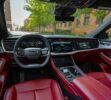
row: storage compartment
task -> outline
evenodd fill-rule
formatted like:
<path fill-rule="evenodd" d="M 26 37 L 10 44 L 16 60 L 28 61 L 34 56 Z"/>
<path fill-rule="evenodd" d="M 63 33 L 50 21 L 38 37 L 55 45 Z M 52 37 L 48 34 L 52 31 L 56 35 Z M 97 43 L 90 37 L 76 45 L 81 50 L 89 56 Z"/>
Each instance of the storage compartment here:
<path fill-rule="evenodd" d="M 57 68 L 58 67 L 71 66 L 75 65 L 74 64 L 73 59 L 69 56 L 59 56 L 57 57 L 53 57 L 53 60 Z"/>

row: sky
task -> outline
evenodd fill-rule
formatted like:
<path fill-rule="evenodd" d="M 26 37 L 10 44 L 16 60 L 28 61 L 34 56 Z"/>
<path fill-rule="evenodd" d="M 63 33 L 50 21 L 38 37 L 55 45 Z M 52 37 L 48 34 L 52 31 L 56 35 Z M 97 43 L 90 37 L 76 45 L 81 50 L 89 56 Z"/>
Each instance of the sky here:
<path fill-rule="evenodd" d="M 10 0 L 11 9 L 11 13 L 12 21 L 13 23 L 19 26 L 23 26 L 24 25 L 24 21 L 27 17 L 28 19 L 28 16 L 31 14 L 25 10 L 24 9 L 25 3 L 26 5 L 25 0 Z"/>

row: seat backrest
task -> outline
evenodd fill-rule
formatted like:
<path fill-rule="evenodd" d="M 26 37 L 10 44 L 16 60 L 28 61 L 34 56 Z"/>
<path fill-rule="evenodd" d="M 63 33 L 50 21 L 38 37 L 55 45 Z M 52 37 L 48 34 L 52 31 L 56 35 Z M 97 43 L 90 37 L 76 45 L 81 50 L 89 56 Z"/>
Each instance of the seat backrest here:
<path fill-rule="evenodd" d="M 39 80 L 32 80 L 30 81 L 17 84 L 8 89 L 7 90 L 4 96 L 4 99 L 2 100 L 64 100 L 64 98 L 61 90 L 58 83 L 54 80 L 50 79 L 41 79 Z"/>
<path fill-rule="evenodd" d="M 4 87 L 7 77 L 7 72 L 5 70 L 5 63 L 6 63 L 5 59 L 1 58 L 0 59 L 0 99 L 3 95 Z"/>

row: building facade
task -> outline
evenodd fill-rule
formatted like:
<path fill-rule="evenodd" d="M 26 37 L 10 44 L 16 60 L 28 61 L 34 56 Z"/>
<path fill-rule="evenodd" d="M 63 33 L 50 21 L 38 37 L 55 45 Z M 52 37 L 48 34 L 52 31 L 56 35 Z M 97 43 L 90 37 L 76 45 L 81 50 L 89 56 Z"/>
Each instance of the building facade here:
<path fill-rule="evenodd" d="M 111 17 L 111 12 L 108 12 L 102 21 L 96 16 L 94 15 L 95 11 L 96 10 L 92 10 L 89 14 L 80 14 L 82 15 L 78 18 L 75 18 L 74 22 L 70 22 L 62 23 L 61 22 L 57 24 L 57 29 L 68 30 L 70 30 L 71 33 L 76 34 L 82 34 L 80 35 L 89 34 L 91 32 L 101 24 L 103 24 L 101 22 L 109 17 Z"/>
<path fill-rule="evenodd" d="M 12 30 L 12 24 L 11 13 L 10 0 L 6 0 L 4 9 L 6 21 L 7 26 L 8 30 Z"/>
<path fill-rule="evenodd" d="M 98 17 L 94 15 L 94 11 L 93 10 L 90 14 L 86 15 L 82 14 L 79 19 L 76 18 L 74 22 L 72 24 L 72 30 L 71 28 L 72 33 L 85 34 L 89 34 L 91 32 L 101 24 L 103 24 L 100 22 L 102 22 Z M 108 12 L 104 18 L 103 21 L 109 17 L 111 17 L 111 12 Z"/>

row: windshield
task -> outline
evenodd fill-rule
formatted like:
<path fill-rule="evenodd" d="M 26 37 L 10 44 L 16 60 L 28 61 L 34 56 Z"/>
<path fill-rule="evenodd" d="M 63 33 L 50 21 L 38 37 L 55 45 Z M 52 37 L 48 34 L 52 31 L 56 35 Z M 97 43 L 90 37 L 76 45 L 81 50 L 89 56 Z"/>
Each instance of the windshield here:
<path fill-rule="evenodd" d="M 16 35 L 30 34 L 30 33 L 34 34 L 38 33 L 48 35 L 46 34 L 69 35 L 80 36 L 84 37 L 85 36 L 91 32 L 97 27 L 103 23 L 108 17 L 111 17 L 111 11 L 104 10 L 88 9 L 90 8 L 81 9 L 77 9 L 73 16 L 75 17 L 74 21 L 70 22 L 65 22 L 55 21 L 55 17 L 54 12 L 55 8 L 55 4 L 50 3 L 42 2 L 39 0 L 6 0 L 4 9 L 6 18 L 7 27 L 11 34 Z"/>

